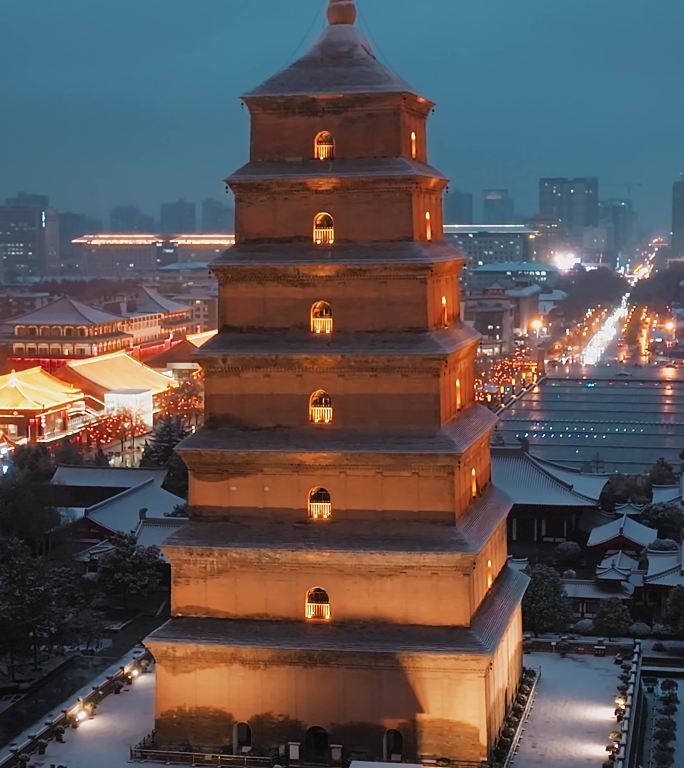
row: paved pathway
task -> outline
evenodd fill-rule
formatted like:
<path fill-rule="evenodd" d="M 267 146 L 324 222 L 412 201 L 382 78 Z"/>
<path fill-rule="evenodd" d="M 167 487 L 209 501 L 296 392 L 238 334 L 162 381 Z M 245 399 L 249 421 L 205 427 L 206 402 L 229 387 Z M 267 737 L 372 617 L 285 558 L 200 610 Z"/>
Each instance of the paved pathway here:
<path fill-rule="evenodd" d="M 612 657 L 598 658 L 587 656 L 570 655 L 565 658 L 549 653 L 534 653 L 523 656 L 525 666 L 543 669 L 537 692 L 536 699 L 516 756 L 512 764 L 513 768 L 600 768 L 607 755 L 605 751 L 609 733 L 615 726 L 613 699 L 617 692 L 619 667 L 614 664 Z"/>

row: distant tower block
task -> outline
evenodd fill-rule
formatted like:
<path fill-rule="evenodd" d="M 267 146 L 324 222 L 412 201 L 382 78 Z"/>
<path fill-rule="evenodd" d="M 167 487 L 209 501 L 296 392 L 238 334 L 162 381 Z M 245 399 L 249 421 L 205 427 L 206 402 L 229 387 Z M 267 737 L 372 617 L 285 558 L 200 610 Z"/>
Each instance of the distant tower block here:
<path fill-rule="evenodd" d="M 496 417 L 473 400 L 477 335 L 460 322 L 459 276 L 464 257 L 443 240 L 442 197 L 448 181 L 427 163 L 426 121 L 434 105 L 379 62 L 355 23 L 354 2 L 330 2 L 328 26 L 309 53 L 244 97 L 252 118 L 250 161 L 227 180 L 235 195 L 237 244 L 212 266 L 220 285 L 219 334 L 198 353 L 205 376 L 206 426 L 178 448 L 189 468 L 192 520 L 163 546 L 172 568 L 172 619 L 146 639 L 157 661 L 156 740 L 160 747 L 191 743 L 209 750 L 269 756 L 278 748 L 307 762 L 328 764 L 361 752 L 371 759 L 415 762 L 439 757 L 478 763 L 488 758 L 515 695 L 522 664 L 521 599 L 528 580 L 507 567 L 506 522 L 510 502 L 491 485 L 489 441 Z"/>

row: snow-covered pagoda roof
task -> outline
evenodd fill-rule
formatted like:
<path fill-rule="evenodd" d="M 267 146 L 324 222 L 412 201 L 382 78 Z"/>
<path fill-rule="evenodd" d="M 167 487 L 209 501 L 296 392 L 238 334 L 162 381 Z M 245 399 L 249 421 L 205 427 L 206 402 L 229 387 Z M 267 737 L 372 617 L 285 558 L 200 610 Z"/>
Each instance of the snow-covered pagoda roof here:
<path fill-rule="evenodd" d="M 620 517 L 595 528 L 591 532 L 588 541 L 588 546 L 591 547 L 604 545 L 614 540 L 621 539 L 628 541 L 642 548 L 652 543 L 657 537 L 657 530 L 641 524 L 624 514 Z"/>
<path fill-rule="evenodd" d="M 298 60 L 244 96 L 246 100 L 262 97 L 395 93 L 409 93 L 418 95 L 413 87 L 378 60 L 369 42 L 356 25 L 356 9 L 352 0 L 331 0 L 328 12 L 328 25 L 310 50 Z"/>
<path fill-rule="evenodd" d="M 648 561 L 648 570 L 644 578 L 644 584 L 669 587 L 684 586 L 684 548 L 680 545 L 676 550 L 664 551 L 649 549 L 647 553 Z"/>
<path fill-rule="evenodd" d="M 596 568 L 596 579 L 602 581 L 625 581 L 629 579 L 633 572 L 638 569 L 638 560 L 626 554 L 621 550 L 616 553 L 607 556 Z"/>

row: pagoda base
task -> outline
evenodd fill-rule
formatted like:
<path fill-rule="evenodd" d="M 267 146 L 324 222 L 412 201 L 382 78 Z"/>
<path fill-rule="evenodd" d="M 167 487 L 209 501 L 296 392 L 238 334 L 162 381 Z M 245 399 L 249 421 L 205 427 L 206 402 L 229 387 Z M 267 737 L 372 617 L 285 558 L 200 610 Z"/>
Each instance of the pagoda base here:
<path fill-rule="evenodd" d="M 329 761 L 329 745 L 341 744 L 344 756 L 364 756 L 369 759 L 391 759 L 387 744 L 392 740 L 392 755 L 398 754 L 395 730 L 401 734 L 401 758 L 404 762 L 433 756 L 474 762 L 486 759 L 515 695 L 522 665 L 522 642 L 520 600 L 528 579 L 509 570 L 500 579 L 470 628 L 408 626 L 385 624 L 310 624 L 303 622 L 246 621 L 181 617 L 170 620 L 145 641 L 157 661 L 156 743 L 160 747 L 213 751 L 228 748 L 238 753 L 248 733 L 252 754 L 270 755 L 291 742 L 301 744 L 301 758 L 313 762 Z"/>

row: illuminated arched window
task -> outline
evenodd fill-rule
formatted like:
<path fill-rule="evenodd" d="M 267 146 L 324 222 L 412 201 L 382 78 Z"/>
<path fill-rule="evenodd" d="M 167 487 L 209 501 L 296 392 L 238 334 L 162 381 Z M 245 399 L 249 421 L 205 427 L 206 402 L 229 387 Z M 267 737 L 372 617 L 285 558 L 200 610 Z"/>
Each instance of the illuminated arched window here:
<path fill-rule="evenodd" d="M 319 301 L 312 305 L 310 316 L 311 320 L 311 332 L 317 334 L 331 334 L 333 329 L 333 315 L 331 305 L 324 301 Z"/>
<path fill-rule="evenodd" d="M 487 562 L 487 586 L 489 590 L 492 586 L 493 582 L 492 565 L 492 561 L 490 558 Z"/>
<path fill-rule="evenodd" d="M 462 408 L 462 401 L 461 382 L 460 378 L 456 378 L 456 408 L 459 412 Z"/>
<path fill-rule="evenodd" d="M 428 241 L 432 241 L 432 227 L 431 216 L 430 212 L 425 212 L 426 228 L 426 238 Z"/>
<path fill-rule="evenodd" d="M 315 138 L 314 153 L 315 159 L 324 160 L 334 159 L 335 149 L 335 142 L 332 134 L 326 131 L 321 131 Z"/>
<path fill-rule="evenodd" d="M 309 494 L 308 505 L 308 517 L 313 520 L 330 519 L 332 515 L 331 496 L 329 492 L 324 488 L 319 487 L 311 490 Z"/>
<path fill-rule="evenodd" d="M 335 240 L 334 221 L 332 216 L 324 211 L 316 215 L 314 219 L 313 236 L 313 240 L 316 245 L 332 245 Z"/>
<path fill-rule="evenodd" d="M 471 495 L 472 499 L 476 499 L 478 495 L 478 482 L 476 469 L 472 467 L 471 474 Z"/>
<path fill-rule="evenodd" d="M 306 595 L 305 614 L 307 620 L 316 621 L 329 621 L 331 617 L 330 602 L 327 592 L 318 586 L 309 590 Z"/>
<path fill-rule="evenodd" d="M 311 422 L 318 424 L 322 423 L 325 424 L 331 423 L 333 419 L 333 411 L 332 400 L 329 394 L 323 390 L 318 390 L 311 395 L 309 403 L 309 417 Z"/>
<path fill-rule="evenodd" d="M 442 296 L 441 300 L 442 310 L 442 323 L 444 327 L 448 327 L 448 304 L 446 296 Z"/>
<path fill-rule="evenodd" d="M 411 131 L 411 155 L 412 159 L 416 159 L 417 155 L 417 137 L 415 131 Z"/>

